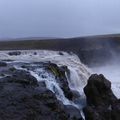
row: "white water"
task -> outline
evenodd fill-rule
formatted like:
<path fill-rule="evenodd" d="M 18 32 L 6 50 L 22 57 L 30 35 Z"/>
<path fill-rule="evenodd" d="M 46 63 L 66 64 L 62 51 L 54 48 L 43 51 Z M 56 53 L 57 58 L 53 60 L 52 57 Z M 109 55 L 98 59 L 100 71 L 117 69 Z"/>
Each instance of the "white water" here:
<path fill-rule="evenodd" d="M 71 105 L 79 109 L 83 119 L 85 120 L 85 119 L 82 109 L 83 105 L 81 103 L 80 105 L 76 104 L 72 101 L 68 100 L 65 96 L 63 91 L 60 87 L 58 82 L 56 80 L 55 76 L 52 74 L 45 72 L 44 69 L 39 69 L 41 68 L 37 69 L 33 72 L 34 71 L 30 71 L 33 76 L 37 78 L 38 81 L 45 81 L 46 87 L 53 92 L 56 96 L 58 100 L 62 101 L 64 105 Z M 46 78 L 42 78 L 41 75 L 44 75 L 45 77 Z M 79 90 L 77 88 L 73 90 Z M 81 93 L 80 90 L 79 93 Z M 76 80 L 75 77 L 74 79 Z M 69 83 L 71 84 L 70 81 Z"/>
<path fill-rule="evenodd" d="M 87 68 L 84 64 L 82 64 L 78 57 L 74 54 L 72 54 L 72 55 L 62 51 L 63 55 L 60 55 L 58 51 L 37 50 L 36 50 L 20 50 L 22 54 L 17 56 L 11 56 L 7 53 L 11 51 L 0 51 L 0 60 L 10 59 L 13 60 L 20 62 L 29 62 L 27 63 L 34 62 L 45 62 L 50 61 L 53 63 L 58 64 L 56 65 L 60 66 L 64 65 L 67 66 L 70 72 L 70 73 L 68 76 L 66 72 L 70 88 L 79 92 L 80 94 L 80 95 L 84 96 L 83 89 L 87 82 L 87 80 L 91 73 L 97 73 L 104 74 L 106 78 L 112 82 L 112 89 L 115 95 L 119 98 L 120 98 L 120 79 L 119 81 L 120 75 L 120 69 L 119 64 L 118 62 L 113 64 L 114 63 L 111 63 L 105 66 L 97 67 L 93 67 L 91 72 L 91 70 Z M 45 75 L 48 77 L 45 79 L 43 79 L 39 74 L 39 72 L 43 72 L 43 70 L 41 69 L 37 69 L 35 72 L 31 71 L 31 72 L 38 80 L 42 81 L 42 80 L 46 82 L 46 85 L 48 89 L 49 89 L 56 94 L 57 98 L 63 102 L 65 104 L 74 104 L 66 98 L 65 97 L 63 93 L 63 92 L 59 86 L 59 85 L 55 80 L 54 76 L 49 75 Z M 36 54 L 38 55 L 34 55 L 34 52 L 38 53 Z"/>
<path fill-rule="evenodd" d="M 59 85 L 56 80 L 54 75 L 46 72 L 45 70 L 41 68 L 42 69 L 36 69 L 35 71 L 31 71 L 31 74 L 35 77 L 36 77 L 38 81 L 44 81 L 46 85 L 46 87 L 54 93 L 55 93 L 56 97 L 66 105 L 74 105 L 74 103 L 73 102 L 68 100 L 65 96 L 62 90 L 59 86 Z M 43 75 L 46 77 L 44 78 L 40 77 Z"/>
<path fill-rule="evenodd" d="M 112 82 L 112 89 L 115 95 L 119 98 L 120 98 L 120 79 L 119 81 L 120 75 L 120 70 L 119 63 L 112 63 L 104 66 L 98 67 L 92 67 L 91 70 L 87 68 L 84 64 L 82 64 L 79 58 L 74 54 L 72 54 L 72 55 L 62 51 L 63 55 L 60 55 L 59 52 L 55 51 L 39 50 L 28 50 L 30 51 L 25 50 L 23 51 L 21 51 L 21 55 L 15 56 L 11 56 L 7 53 L 11 51 L 0 51 L 0 60 L 6 60 L 10 59 L 11 60 L 16 60 L 13 62 L 22 62 L 26 63 L 39 62 L 46 62 L 50 61 L 53 63 L 57 64 L 58 66 L 62 66 L 64 65 L 68 67 L 70 73 L 68 74 L 67 72 L 66 74 L 68 81 L 70 89 L 73 90 L 78 91 L 81 96 L 81 98 L 84 97 L 83 89 L 87 82 L 87 80 L 92 73 L 103 74 L 104 74 L 106 78 Z M 63 91 L 60 87 L 56 80 L 54 75 L 52 74 L 47 73 L 44 69 L 40 68 L 38 69 L 33 70 L 35 71 L 29 71 L 33 76 L 37 78 L 38 81 L 45 81 L 46 87 L 54 93 L 55 93 L 56 97 L 66 105 L 72 105 L 80 109 L 80 111 L 84 119 L 84 116 L 81 111 L 82 105 L 75 104 L 73 101 L 68 100 L 65 96 Z M 36 54 L 38 55 L 34 55 L 34 52 L 38 53 Z M 16 67 L 20 69 L 22 69 L 17 66 Z M 42 77 L 43 74 L 46 77 Z"/>
<path fill-rule="evenodd" d="M 120 67 L 119 63 L 110 63 L 110 64 L 99 67 L 96 67 L 92 68 L 93 72 L 100 73 L 98 74 L 103 74 L 107 79 L 111 81 L 112 85 L 111 83 L 112 87 L 111 85 L 114 94 L 119 98 L 120 98 Z"/>
<path fill-rule="evenodd" d="M 21 51 L 21 55 L 16 56 L 12 56 L 8 55 L 8 52 L 11 52 L 9 51 L 0 51 L 0 60 L 6 60 L 4 59 L 9 60 L 7 59 L 14 60 L 20 62 L 46 62 L 51 61 L 53 63 L 57 64 L 59 66 L 67 66 L 71 73 L 72 73 L 70 77 L 70 79 L 74 79 L 71 82 L 73 81 L 78 83 L 76 84 L 79 84 L 79 88 L 83 86 L 87 83 L 87 80 L 90 75 L 91 71 L 83 64 L 81 62 L 77 55 L 73 54 L 72 55 L 68 53 L 64 52 L 63 53 L 62 51 L 63 55 L 59 55 L 59 51 L 55 51 L 39 50 L 19 50 Z M 38 53 L 36 54 L 38 55 L 34 55 L 34 52 Z"/>
<path fill-rule="evenodd" d="M 69 86 L 71 90 L 75 90 L 79 92 L 80 95 L 84 97 L 83 91 L 83 87 L 86 85 L 88 77 L 90 76 L 90 70 L 83 64 L 81 62 L 77 55 L 73 54 L 72 55 L 68 53 L 62 51 L 63 55 L 60 55 L 59 52 L 55 51 L 39 50 L 20 50 L 21 51 L 21 55 L 15 56 L 11 56 L 7 53 L 11 51 L 0 51 L 0 60 L 10 59 L 11 60 L 16 60 L 13 62 L 30 62 L 28 63 L 35 62 L 46 62 L 51 61 L 51 62 L 56 64 L 59 66 L 63 66 L 63 65 L 67 66 L 70 72 L 69 76 L 66 72 L 66 74 L 68 80 Z M 79 105 L 79 106 L 74 103 L 74 102 L 69 100 L 65 97 L 64 93 L 57 82 L 54 75 L 47 73 L 44 69 L 40 68 L 38 69 L 33 70 L 35 71 L 30 71 L 33 76 L 37 78 L 38 81 L 45 81 L 46 85 L 46 87 L 54 93 L 55 93 L 56 97 L 66 105 L 73 105 L 76 107 L 80 108 L 83 106 Z M 38 53 L 36 54 L 38 55 L 34 55 L 34 52 Z M 44 77 L 40 77 L 44 75 L 46 77 L 42 78 Z M 17 65 L 16 67 L 18 67 Z"/>

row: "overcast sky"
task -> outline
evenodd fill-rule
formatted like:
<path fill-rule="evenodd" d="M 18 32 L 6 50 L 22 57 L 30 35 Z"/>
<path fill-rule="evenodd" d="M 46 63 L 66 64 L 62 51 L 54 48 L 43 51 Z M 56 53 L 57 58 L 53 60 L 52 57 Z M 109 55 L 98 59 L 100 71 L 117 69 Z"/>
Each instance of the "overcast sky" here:
<path fill-rule="evenodd" d="M 120 33 L 120 0 L 0 0 L 0 38 L 8 38 L 29 37 L 73 37 L 77 36 L 94 35 L 99 34 L 116 33 Z"/>

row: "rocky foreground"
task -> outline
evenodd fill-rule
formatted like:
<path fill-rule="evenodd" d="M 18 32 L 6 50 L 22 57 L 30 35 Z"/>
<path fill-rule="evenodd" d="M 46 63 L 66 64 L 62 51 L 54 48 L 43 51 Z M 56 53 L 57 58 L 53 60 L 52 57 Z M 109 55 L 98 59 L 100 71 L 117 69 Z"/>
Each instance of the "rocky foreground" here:
<path fill-rule="evenodd" d="M 80 111 L 75 107 L 71 105 L 65 105 L 60 101 L 56 98 L 55 94 L 46 88 L 45 82 L 40 82 L 27 71 L 25 70 L 17 69 L 13 66 L 13 62 L 12 64 L 8 64 L 4 62 L 0 62 L 0 77 L 1 75 L 0 82 L 0 120 L 82 120 L 82 118 L 80 114 Z M 39 63 L 40 66 L 40 64 L 46 68 L 48 72 L 55 72 L 52 74 L 56 75 L 56 79 L 61 83 L 60 85 L 61 89 L 63 89 L 65 96 L 70 100 L 75 98 L 75 96 L 68 86 L 68 82 L 66 81 L 64 69 L 66 68 L 60 68 L 56 65 L 51 63 Z M 34 70 L 34 66 L 31 66 L 28 64 L 23 65 L 22 63 L 19 63 L 22 68 L 30 69 Z M 47 76 L 42 76 L 43 78 Z M 34 63 L 34 64 L 38 64 L 38 63 Z"/>
<path fill-rule="evenodd" d="M 60 67 L 53 63 L 49 62 L 44 63 L 42 62 L 29 63 L 17 62 L 8 60 L 4 61 L 6 60 L 0 62 L 0 120 L 83 120 L 83 117 L 79 108 L 80 99 L 81 97 L 77 91 L 74 91 L 70 89 L 69 84 L 66 77 L 65 72 L 69 72 L 67 68 L 67 66 L 62 66 Z M 111 89 L 111 82 L 109 81 L 102 75 L 93 74 L 88 80 L 88 82 L 84 89 L 84 90 L 86 97 L 86 101 L 87 103 L 83 109 L 84 114 L 86 120 L 120 120 L 120 101 L 113 93 Z M 66 105 L 61 101 L 57 98 L 55 94 L 59 94 L 55 86 L 53 86 L 54 92 L 54 93 L 50 90 L 47 87 L 45 81 L 39 81 L 32 75 L 30 71 L 34 71 L 39 68 L 42 68 L 40 67 L 45 68 L 43 72 L 47 72 L 51 75 L 53 75 L 59 84 L 60 88 L 63 92 L 67 100 L 71 101 L 77 105 L 78 105 L 78 107 L 74 106 L 71 102 L 71 106 L 70 104 Z M 39 73 L 42 79 L 50 79 L 42 73 Z M 18 54 L 20 53 L 15 53 Z"/>

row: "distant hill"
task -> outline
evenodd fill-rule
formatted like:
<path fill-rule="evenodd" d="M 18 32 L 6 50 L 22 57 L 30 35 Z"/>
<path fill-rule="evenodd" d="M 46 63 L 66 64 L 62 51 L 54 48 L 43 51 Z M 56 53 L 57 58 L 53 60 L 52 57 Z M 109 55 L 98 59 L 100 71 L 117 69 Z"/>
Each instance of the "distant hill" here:
<path fill-rule="evenodd" d="M 113 52 L 112 54 L 111 50 L 115 52 L 120 53 L 120 34 L 112 34 L 108 35 L 105 35 L 91 36 L 72 38 L 45 38 L 41 37 L 23 38 L 15 39 L 8 41 L 1 41 L 0 44 L 0 50 L 8 50 L 29 49 L 38 49 L 55 50 L 59 50 L 66 51 L 70 52 L 71 51 L 77 54 L 84 63 L 88 64 L 88 62 L 91 63 L 95 62 L 94 63 L 99 61 L 100 62 L 104 62 L 105 58 L 107 60 L 111 59 Z"/>
<path fill-rule="evenodd" d="M 60 38 L 52 37 L 25 37 L 21 38 L 0 38 L 0 41 L 15 41 L 28 40 L 45 40 L 48 39 L 46 40 L 51 39 L 58 39 Z"/>
<path fill-rule="evenodd" d="M 19 41 L 24 40 L 22 41 L 27 40 L 52 40 L 59 39 L 57 40 L 62 39 L 60 40 L 64 39 L 62 40 L 67 39 L 78 39 L 85 38 L 89 39 L 93 38 L 93 39 L 97 38 L 101 39 L 99 38 L 107 38 L 111 37 L 109 38 L 116 37 L 120 37 L 120 34 L 107 34 L 103 35 L 93 35 L 87 36 L 75 37 L 69 38 L 55 37 L 29 37 L 15 38 L 0 38 L 0 41 Z"/>

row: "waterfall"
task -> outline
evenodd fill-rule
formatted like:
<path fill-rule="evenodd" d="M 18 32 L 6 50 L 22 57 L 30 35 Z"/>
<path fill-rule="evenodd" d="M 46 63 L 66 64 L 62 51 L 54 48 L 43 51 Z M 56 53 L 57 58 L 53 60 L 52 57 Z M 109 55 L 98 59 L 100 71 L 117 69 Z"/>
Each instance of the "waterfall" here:
<path fill-rule="evenodd" d="M 68 66 L 69 71 L 68 76 L 68 80 L 70 88 L 79 92 L 82 92 L 80 91 L 84 89 L 82 88 L 86 85 L 87 81 L 88 77 L 89 79 L 89 74 L 87 73 L 82 72 L 82 71 L 75 68 L 74 68 Z M 86 67 L 85 69 L 87 69 Z"/>
<path fill-rule="evenodd" d="M 70 54 L 66 52 L 62 52 L 62 54 L 59 53 L 59 51 L 55 51 L 39 50 L 20 50 L 21 54 L 19 55 L 13 55 L 11 56 L 7 53 L 11 51 L 0 51 L 0 60 L 3 61 L 7 61 L 8 65 L 10 63 L 14 65 L 17 68 L 15 69 L 20 69 L 25 70 L 31 73 L 31 75 L 35 77 L 39 82 L 44 82 L 46 86 L 46 88 L 53 92 L 58 100 L 62 102 L 65 105 L 71 105 L 77 108 L 80 112 L 84 120 L 84 115 L 82 111 L 82 108 L 86 105 L 85 100 L 85 96 L 83 90 L 83 89 L 87 83 L 87 80 L 91 74 L 96 72 L 100 74 L 104 74 L 112 83 L 112 89 L 115 95 L 119 98 L 120 98 L 119 91 L 120 93 L 120 84 L 119 79 L 120 75 L 119 71 L 120 69 L 118 65 L 119 65 L 119 62 L 110 64 L 98 67 L 91 67 L 92 71 L 86 66 L 81 62 L 77 55 L 73 54 Z M 67 68 L 66 72 L 65 73 L 70 91 L 75 92 L 76 97 L 71 100 L 67 98 L 65 92 L 61 87 L 60 83 L 56 78 L 54 74 L 49 71 L 49 72 L 41 66 L 41 63 L 51 63 L 49 62 L 56 64 L 58 67 L 63 68 Z M 34 68 L 32 69 L 22 68 L 21 63 L 24 65 L 28 64 L 30 66 Z M 112 72 L 111 74 L 111 70 L 115 70 Z"/>
<path fill-rule="evenodd" d="M 34 62 L 47 62 L 49 61 L 53 63 L 58 64 L 56 65 L 60 67 L 63 66 L 67 66 L 68 70 L 68 72 L 66 72 L 66 76 L 69 86 L 70 89 L 78 92 L 82 99 L 83 96 L 84 98 L 83 87 L 86 85 L 88 77 L 90 76 L 91 72 L 84 64 L 83 65 L 77 55 L 73 54 L 65 53 L 67 52 L 62 52 L 62 55 L 59 54 L 59 51 L 55 51 L 37 50 L 32 50 L 26 51 L 28 50 L 23 50 L 22 52 L 21 50 L 21 55 L 17 56 L 9 56 L 8 53 L 9 51 L 0 52 L 0 56 L 3 56 L 1 57 L 0 58 L 2 60 L 4 60 L 9 58 L 11 60 L 15 60 L 11 62 L 21 62 L 25 63 L 27 62 L 31 64 L 31 67 Z M 18 66 L 17 64 L 16 67 L 18 69 L 23 69 L 29 71 L 33 77 L 34 76 L 38 81 L 44 81 L 46 85 L 47 88 L 55 94 L 58 100 L 62 101 L 64 105 L 72 105 L 79 109 L 82 115 L 83 115 L 81 110 L 82 106 L 81 104 L 77 104 L 73 101 L 72 101 L 65 97 L 64 93 L 56 79 L 54 75 L 48 72 L 43 68 L 41 67 L 37 67 L 36 65 L 36 69 L 32 70 L 28 70 L 24 68 L 20 68 L 19 64 Z M 33 53 L 36 52 L 36 54 Z"/>
<path fill-rule="evenodd" d="M 36 69 L 33 73 L 33 71 L 30 71 L 33 76 L 37 78 L 38 81 L 44 81 L 46 85 L 47 88 L 53 92 L 56 96 L 58 100 L 62 101 L 64 105 L 71 105 L 77 108 L 78 109 L 79 109 L 83 119 L 85 120 L 84 115 L 82 109 L 82 108 L 84 105 L 83 106 L 82 101 L 79 105 L 75 103 L 72 101 L 71 101 L 65 97 L 63 90 L 61 89 L 59 84 L 56 80 L 55 76 L 54 75 L 49 73 L 49 74 L 42 69 L 38 68 L 40 69 Z M 83 94 L 83 90 L 82 90 L 84 85 L 81 83 L 81 79 L 89 76 L 84 76 L 84 74 L 81 74 L 80 78 L 79 76 L 76 71 L 77 70 L 75 70 L 71 68 L 69 68 L 70 72 L 69 74 L 70 76 L 71 77 L 67 77 L 68 82 L 71 90 L 74 90 L 79 92 L 81 96 L 81 100 L 82 99 L 84 92 Z M 40 76 L 44 76 L 44 78 L 42 77 Z"/>
<path fill-rule="evenodd" d="M 54 75 L 46 72 L 45 70 L 41 68 L 40 70 L 40 68 L 35 70 L 33 71 L 35 72 L 31 71 L 30 71 L 32 75 L 32 76 L 36 77 L 38 81 L 44 81 L 46 85 L 46 87 L 50 90 L 56 95 L 57 99 L 58 99 L 63 102 L 64 105 L 76 105 L 74 103 L 66 98 L 62 89 L 60 88 L 59 83 L 58 84 Z M 40 76 L 46 76 L 44 78 Z"/>

